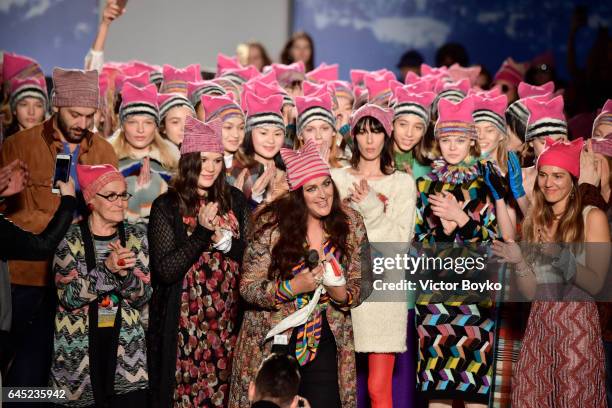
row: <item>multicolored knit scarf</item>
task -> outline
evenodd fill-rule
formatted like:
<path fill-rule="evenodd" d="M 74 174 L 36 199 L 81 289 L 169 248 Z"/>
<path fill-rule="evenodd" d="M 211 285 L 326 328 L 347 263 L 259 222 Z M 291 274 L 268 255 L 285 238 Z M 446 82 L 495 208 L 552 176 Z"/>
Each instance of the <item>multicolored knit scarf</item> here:
<path fill-rule="evenodd" d="M 435 181 L 441 181 L 445 183 L 457 185 L 474 180 L 479 176 L 479 168 L 478 166 L 479 162 L 476 158 L 469 156 L 465 160 L 455 165 L 450 165 L 443 158 L 439 158 L 433 161 L 432 166 L 432 179 Z"/>

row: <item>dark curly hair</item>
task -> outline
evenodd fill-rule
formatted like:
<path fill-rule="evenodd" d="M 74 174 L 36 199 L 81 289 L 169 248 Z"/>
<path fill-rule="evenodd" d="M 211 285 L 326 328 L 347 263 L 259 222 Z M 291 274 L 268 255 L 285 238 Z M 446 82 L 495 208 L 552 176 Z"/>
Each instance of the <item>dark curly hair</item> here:
<path fill-rule="evenodd" d="M 307 222 L 308 210 L 304 198 L 303 187 L 286 194 L 257 211 L 253 217 L 266 220 L 257 224 L 250 233 L 249 239 L 254 239 L 266 233 L 270 233 L 278 227 L 279 233 L 279 239 L 272 249 L 271 257 L 272 261 L 268 271 L 268 278 L 272 279 L 279 274 L 282 280 L 292 278 L 291 270 L 305 258 L 308 249 L 303 247 L 307 237 Z M 342 208 L 339 192 L 333 183 L 333 200 L 330 214 L 322 219 L 324 230 L 330 237 L 331 243 L 339 250 L 342 257 L 349 252 L 347 248 L 347 237 L 349 233 L 349 217 Z"/>
<path fill-rule="evenodd" d="M 169 188 L 170 192 L 177 195 L 179 204 L 179 209 L 181 216 L 188 216 L 192 217 L 197 216 L 197 210 L 201 197 L 197 194 L 199 177 L 202 163 L 200 152 L 195 152 L 182 155 L 179 161 L 178 168 L 178 173 L 172 181 Z M 223 162 L 221 172 L 208 191 L 207 201 L 212 202 L 217 202 L 219 205 L 219 214 L 226 214 L 231 208 L 231 199 L 230 188 L 226 181 L 226 172 L 225 165 Z"/>

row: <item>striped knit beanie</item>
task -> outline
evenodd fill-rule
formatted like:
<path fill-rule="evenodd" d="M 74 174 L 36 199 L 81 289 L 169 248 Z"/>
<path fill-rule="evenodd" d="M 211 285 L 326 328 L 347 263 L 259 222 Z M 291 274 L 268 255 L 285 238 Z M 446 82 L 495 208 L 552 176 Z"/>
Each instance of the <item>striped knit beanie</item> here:
<path fill-rule="evenodd" d="M 592 135 L 598 125 L 603 124 L 612 125 L 612 99 L 608 99 L 605 103 L 601 111 L 595 119 L 593 124 Z M 604 135 L 604 137 L 606 136 L 608 135 Z"/>
<path fill-rule="evenodd" d="M 58 107 L 85 107 L 98 109 L 100 104 L 98 72 L 95 70 L 82 71 L 84 70 L 67 70 L 60 68 L 55 68 L 53 72 L 53 80 L 54 88 L 52 100 L 53 106 Z"/>
<path fill-rule="evenodd" d="M 208 80 L 202 80 L 204 81 L 188 82 L 188 98 L 194 108 L 200 101 L 202 95 L 219 96 L 227 94 L 226 90 L 222 86 L 215 82 Z"/>
<path fill-rule="evenodd" d="M 539 100 L 548 100 L 552 99 L 554 90 L 554 83 L 551 81 L 541 86 L 535 86 L 522 82 L 518 86 L 518 99 L 508 106 L 507 111 L 509 114 L 519 119 L 522 123 L 526 124 L 529 116 L 529 112 L 524 103 L 526 99 L 535 97 Z"/>
<path fill-rule="evenodd" d="M 285 130 L 285 125 L 281 111 L 282 109 L 283 99 L 281 95 L 274 95 L 267 98 L 263 99 L 252 93 L 245 93 L 243 96 L 245 106 L 247 114 L 245 125 L 245 130 L 247 133 L 258 127 L 271 126 L 278 127 Z"/>
<path fill-rule="evenodd" d="M 238 85 L 237 83 L 225 77 L 220 77 L 212 80 L 211 81 L 219 86 L 224 89 L 226 95 L 231 97 L 238 102 L 240 103 L 242 90 L 243 86 Z"/>
<path fill-rule="evenodd" d="M 335 128 L 335 118 L 332 111 L 332 101 L 329 93 L 328 93 L 317 96 L 296 97 L 296 104 L 298 113 L 297 124 L 297 134 L 299 135 L 307 124 L 315 120 L 322 120 L 328 123 L 333 128 Z"/>
<path fill-rule="evenodd" d="M 434 134 L 437 139 L 448 136 L 466 136 L 473 140 L 477 139 L 473 118 L 474 104 L 473 96 L 469 96 L 456 103 L 446 99 L 440 99 L 438 107 L 438 118 L 435 126 L 435 130 Z"/>
<path fill-rule="evenodd" d="M 327 84 L 334 89 L 336 98 L 345 98 L 354 102 L 355 96 L 351 88 L 350 83 L 340 80 L 332 81 Z"/>
<path fill-rule="evenodd" d="M 125 183 L 125 177 L 119 172 L 120 171 L 111 164 L 93 165 L 85 165 L 77 164 L 76 169 L 78 182 L 84 198 L 85 202 L 91 201 L 102 188 L 113 181 L 120 181 Z"/>
<path fill-rule="evenodd" d="M 9 81 L 10 97 L 9 101 L 11 110 L 14 110 L 19 102 L 24 99 L 29 97 L 36 98 L 42 101 L 46 112 L 48 105 L 48 100 L 46 84 L 44 78 L 31 77 L 29 78 L 21 79 L 14 77 Z"/>
<path fill-rule="evenodd" d="M 567 124 L 563 110 L 564 104 L 562 96 L 558 96 L 546 102 L 541 102 L 534 98 L 528 98 L 525 102 L 526 107 L 529 112 L 529 118 L 527 122 L 527 127 L 525 137 L 526 142 L 538 137 L 543 137 L 557 135 L 567 135 Z"/>
<path fill-rule="evenodd" d="M 130 83 L 125 83 L 121 92 L 122 100 L 119 112 L 121 122 L 124 122 L 129 115 L 150 115 L 155 119 L 157 124 L 159 124 L 159 116 L 157 96 L 157 89 L 154 84 L 150 84 L 142 88 L 140 88 Z"/>
<path fill-rule="evenodd" d="M 217 119 L 219 119 L 223 122 L 231 118 L 236 117 L 244 121 L 245 117 L 244 113 L 238 104 L 228 96 L 218 96 L 202 95 L 201 100 L 201 105 L 204 111 L 204 114 L 207 122 Z"/>
<path fill-rule="evenodd" d="M 219 78 L 224 78 L 232 81 L 239 86 L 241 86 L 245 83 L 251 79 L 256 77 L 260 75 L 259 71 L 252 65 L 243 68 L 239 68 L 224 70 L 221 74 Z"/>
<path fill-rule="evenodd" d="M 187 95 L 188 91 L 187 86 L 188 82 L 193 82 L 201 80 L 200 64 L 193 64 L 183 68 L 176 68 L 167 64 L 163 66 L 163 81 L 160 88 L 160 92 L 165 93 L 173 93 L 175 92 Z"/>
<path fill-rule="evenodd" d="M 280 154 L 286 166 L 286 176 L 291 191 L 295 191 L 309 181 L 319 177 L 327 176 L 331 176 L 329 165 L 321 156 L 316 144 L 313 140 L 309 140 L 301 149 L 296 151 L 292 149 L 285 148 L 281 148 Z"/>
<path fill-rule="evenodd" d="M 507 95 L 501 95 L 492 99 L 486 98 L 476 95 L 472 95 L 471 97 L 474 101 L 474 108 L 473 117 L 475 123 L 488 122 L 494 124 L 502 134 L 506 134 L 506 123 L 504 114 L 507 103 Z"/>
<path fill-rule="evenodd" d="M 216 120 L 207 122 L 203 122 L 193 117 L 189 116 L 185 119 L 184 132 L 184 137 L 180 151 L 181 155 L 198 152 L 206 152 L 223 154 L 224 150 L 222 140 L 222 124 L 221 120 Z"/>
<path fill-rule="evenodd" d="M 184 95 L 180 93 L 171 93 L 165 94 L 161 93 L 157 95 L 157 99 L 159 110 L 159 116 L 160 122 L 163 122 L 166 116 L 170 110 L 176 107 L 185 106 L 189 108 L 195 116 L 195 111 L 192 105 L 188 99 Z"/>
<path fill-rule="evenodd" d="M 432 92 L 424 92 L 420 94 L 414 93 L 409 90 L 408 86 L 395 88 L 393 100 L 394 117 L 394 121 L 403 115 L 412 114 L 418 116 L 423 122 L 426 127 L 429 125 L 430 119 L 431 105 L 436 95 Z"/>

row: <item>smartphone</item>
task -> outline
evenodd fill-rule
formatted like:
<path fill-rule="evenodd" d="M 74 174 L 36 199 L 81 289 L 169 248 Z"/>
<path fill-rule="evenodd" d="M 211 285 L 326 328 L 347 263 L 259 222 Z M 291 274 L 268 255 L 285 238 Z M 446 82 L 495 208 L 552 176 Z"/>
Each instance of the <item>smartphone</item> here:
<path fill-rule="evenodd" d="M 56 184 L 57 181 L 68 182 L 70 176 L 71 160 L 71 156 L 66 154 L 58 154 L 56 157 L 54 174 L 52 186 L 52 192 L 58 194 L 60 191 Z"/>

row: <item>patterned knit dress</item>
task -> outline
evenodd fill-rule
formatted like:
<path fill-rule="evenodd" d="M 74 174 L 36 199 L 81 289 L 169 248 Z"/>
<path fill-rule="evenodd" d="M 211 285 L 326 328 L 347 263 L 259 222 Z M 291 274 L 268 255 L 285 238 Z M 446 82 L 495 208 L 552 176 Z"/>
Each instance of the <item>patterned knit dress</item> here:
<path fill-rule="evenodd" d="M 434 300 L 440 297 L 440 293 L 423 292 L 417 298 L 416 307 L 418 340 L 417 383 L 422 395 L 429 400 L 458 399 L 468 402 L 487 403 L 491 386 L 494 331 L 494 322 L 491 316 L 491 300 L 474 302 L 465 297 L 457 296 L 438 302 Z M 478 160 L 469 159 L 453 167 L 440 158 L 432 163 L 432 172 L 417 180 L 418 199 L 415 237 L 418 242 L 430 245 L 440 242 L 463 244 L 488 242 L 497 235 L 497 225 L 493 206 L 488 197 L 488 190 L 479 172 Z M 428 195 L 447 190 L 465 204 L 463 208 L 470 218 L 466 225 L 456 229 L 449 236 L 444 233 L 440 219 L 434 215 L 429 204 Z"/>

